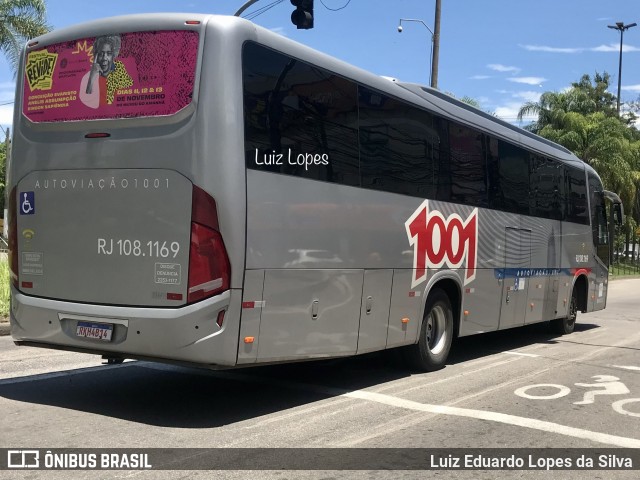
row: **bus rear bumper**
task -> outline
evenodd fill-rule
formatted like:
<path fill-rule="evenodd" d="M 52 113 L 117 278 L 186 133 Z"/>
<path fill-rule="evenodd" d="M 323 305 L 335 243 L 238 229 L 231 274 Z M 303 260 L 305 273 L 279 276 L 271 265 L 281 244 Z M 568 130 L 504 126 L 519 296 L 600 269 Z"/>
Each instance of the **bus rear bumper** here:
<path fill-rule="evenodd" d="M 118 358 L 143 358 L 161 361 L 174 361 L 207 366 L 232 366 L 236 365 L 241 299 L 241 290 L 231 290 L 194 304 L 174 309 L 102 306 L 30 297 L 12 288 L 10 320 L 11 324 L 11 335 L 17 344 L 47 347 L 98 354 Z M 78 326 L 97 325 L 110 331 L 107 339 L 86 338 L 80 335 Z M 224 312 L 221 328 L 217 322 L 220 318 L 220 312 Z"/>

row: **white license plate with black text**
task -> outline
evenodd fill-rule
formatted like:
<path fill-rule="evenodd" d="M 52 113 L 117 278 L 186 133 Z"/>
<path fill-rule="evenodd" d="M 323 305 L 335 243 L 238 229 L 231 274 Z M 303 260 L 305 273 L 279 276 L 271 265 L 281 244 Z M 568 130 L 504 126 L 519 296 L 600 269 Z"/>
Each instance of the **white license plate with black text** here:
<path fill-rule="evenodd" d="M 113 330 L 113 325 L 109 324 L 86 322 L 78 322 L 76 330 L 76 336 L 81 337 L 106 341 L 111 341 Z"/>

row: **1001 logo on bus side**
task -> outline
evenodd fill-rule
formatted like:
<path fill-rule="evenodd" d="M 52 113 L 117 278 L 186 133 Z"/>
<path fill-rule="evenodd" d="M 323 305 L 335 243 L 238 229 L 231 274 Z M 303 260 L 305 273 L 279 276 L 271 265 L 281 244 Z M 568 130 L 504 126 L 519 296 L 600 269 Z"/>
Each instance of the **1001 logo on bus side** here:
<path fill-rule="evenodd" d="M 464 221 L 458 214 L 452 214 L 445 218 L 443 214 L 437 210 L 429 211 L 429 203 L 426 199 L 405 223 L 407 235 L 414 252 L 412 289 L 427 279 L 427 268 L 439 268 L 445 265 L 450 268 L 455 269 L 465 266 L 464 285 L 468 284 L 475 279 L 477 258 L 478 222 L 478 211 L 476 207 Z"/>

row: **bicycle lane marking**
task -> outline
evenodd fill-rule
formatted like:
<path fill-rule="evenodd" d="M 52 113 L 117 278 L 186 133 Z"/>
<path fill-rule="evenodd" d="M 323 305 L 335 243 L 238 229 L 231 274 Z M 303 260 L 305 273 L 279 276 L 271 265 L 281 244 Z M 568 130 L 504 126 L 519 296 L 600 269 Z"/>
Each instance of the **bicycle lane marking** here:
<path fill-rule="evenodd" d="M 495 412 L 438 405 L 423 404 L 412 401 L 366 391 L 355 391 L 343 394 L 344 396 L 366 400 L 402 408 L 425 412 L 471 418 L 527 428 L 593 441 L 625 448 L 640 448 L 640 440 L 638 439 L 602 433 L 530 418 Z"/>
<path fill-rule="evenodd" d="M 378 393 L 363 390 L 347 391 L 337 388 L 311 384 L 294 382 L 270 378 L 256 378 L 248 375 L 221 371 L 214 375 L 246 382 L 259 383 L 291 389 L 308 391 L 332 397 L 339 397 L 363 400 L 393 407 L 426 413 L 470 418 L 521 427 L 583 439 L 624 448 L 640 448 L 640 439 L 625 437 L 592 431 L 541 420 L 501 413 L 481 410 L 422 403 Z"/>

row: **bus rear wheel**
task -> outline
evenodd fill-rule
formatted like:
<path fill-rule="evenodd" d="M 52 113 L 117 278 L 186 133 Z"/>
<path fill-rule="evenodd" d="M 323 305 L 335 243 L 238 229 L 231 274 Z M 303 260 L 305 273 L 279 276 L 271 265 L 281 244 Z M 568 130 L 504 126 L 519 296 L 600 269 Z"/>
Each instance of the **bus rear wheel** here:
<path fill-rule="evenodd" d="M 451 347 L 453 336 L 453 314 L 449 298 L 444 291 L 437 289 L 430 293 L 425 306 L 425 315 L 422 321 L 418 343 L 405 348 L 405 358 L 410 367 L 419 371 L 434 371 L 444 367 Z"/>
<path fill-rule="evenodd" d="M 578 307 L 578 298 L 576 288 L 573 289 L 568 312 L 566 317 L 557 319 L 551 321 L 551 328 L 554 333 L 563 335 L 572 333 L 574 330 L 577 317 Z"/>

